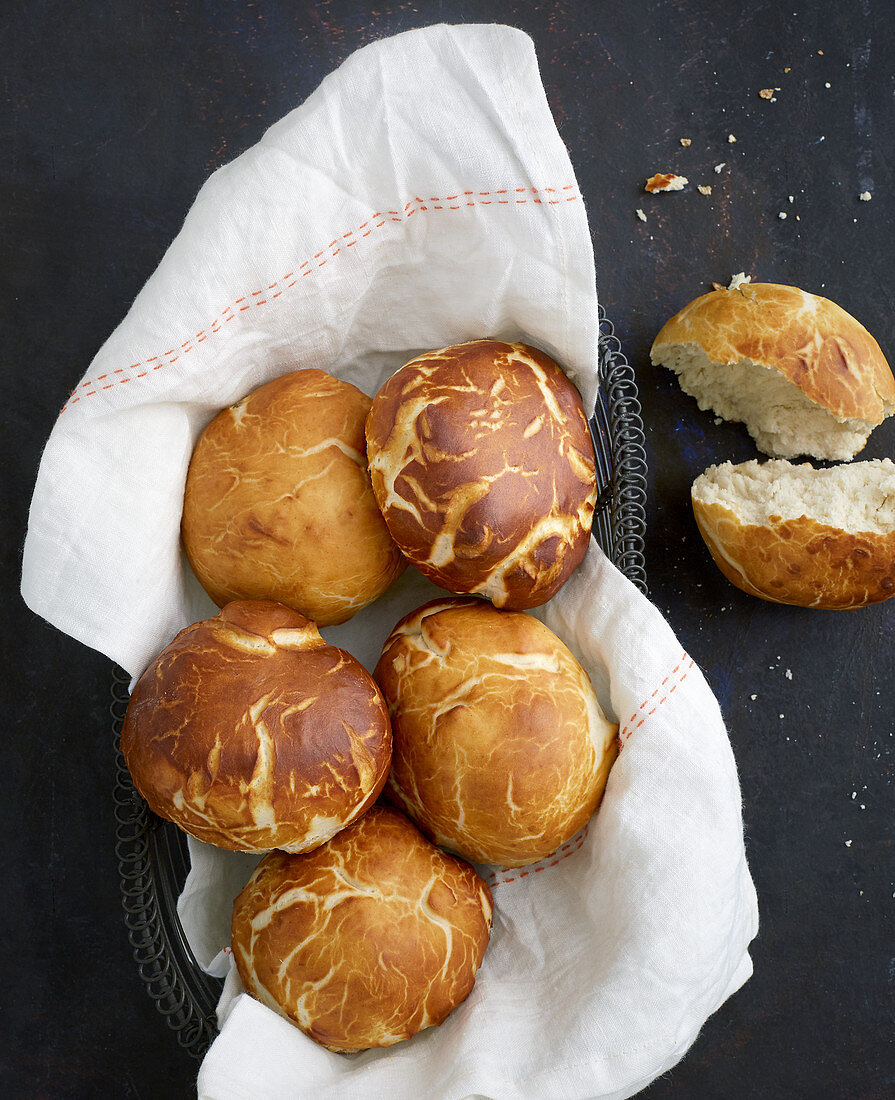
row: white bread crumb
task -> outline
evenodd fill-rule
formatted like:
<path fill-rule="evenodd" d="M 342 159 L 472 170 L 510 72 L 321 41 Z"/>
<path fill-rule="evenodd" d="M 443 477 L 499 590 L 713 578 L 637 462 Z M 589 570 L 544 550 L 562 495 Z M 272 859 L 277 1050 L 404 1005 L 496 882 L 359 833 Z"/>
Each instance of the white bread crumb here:
<path fill-rule="evenodd" d="M 871 191 L 865 191 L 860 193 L 859 197 L 860 201 L 870 201 L 872 197 Z"/>
<path fill-rule="evenodd" d="M 646 222 L 647 218 L 643 210 L 637 207 L 636 212 L 637 218 L 642 222 Z"/>
<path fill-rule="evenodd" d="M 751 276 L 747 276 L 743 271 L 734 275 L 732 275 L 728 290 L 735 290 L 742 285 L 746 285 L 751 283 Z"/>
<path fill-rule="evenodd" d="M 707 196 L 711 194 L 712 190 L 711 186 L 707 185 L 698 185 L 697 189 L 700 194 Z"/>
<path fill-rule="evenodd" d="M 644 189 L 649 193 L 680 191 L 689 183 L 687 177 L 679 176 L 673 173 L 656 173 L 646 181 Z"/>
<path fill-rule="evenodd" d="M 716 174 L 720 174 L 721 170 L 726 166 L 726 162 L 722 162 L 714 166 L 714 171 Z"/>
<path fill-rule="evenodd" d="M 785 220 L 788 216 L 786 212 L 781 210 L 778 214 L 778 218 L 781 220 Z"/>
<path fill-rule="evenodd" d="M 729 134 L 727 139 L 728 143 L 736 143 L 737 139 L 732 133 L 730 134 Z"/>

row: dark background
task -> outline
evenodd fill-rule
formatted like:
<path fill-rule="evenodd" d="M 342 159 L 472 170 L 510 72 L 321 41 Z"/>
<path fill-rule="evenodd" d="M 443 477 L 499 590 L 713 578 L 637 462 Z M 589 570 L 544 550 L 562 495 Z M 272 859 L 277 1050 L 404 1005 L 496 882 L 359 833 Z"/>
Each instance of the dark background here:
<path fill-rule="evenodd" d="M 761 928 L 753 947 L 755 976 L 709 1020 L 684 1062 L 643 1094 L 651 1099 L 895 1096 L 895 902 L 893 757 L 895 602 L 853 612 L 814 612 L 763 603 L 733 590 L 711 564 L 688 509 L 688 484 L 709 462 L 756 457 L 743 428 L 712 422 L 647 355 L 659 326 L 687 301 L 741 270 L 759 280 L 790 283 L 832 298 L 864 322 L 890 358 L 895 355 L 892 279 L 895 7 L 890 0 L 813 3 L 629 0 L 623 3 L 382 3 L 371 9 L 344 2 L 36 1 L 0 9 L 0 228 L 4 602 L 2 816 L 6 868 L 0 980 L 4 1002 L 0 1094 L 12 1097 L 189 1097 L 196 1071 L 142 989 L 126 943 L 114 855 L 113 764 L 108 718 L 110 663 L 32 616 L 18 596 L 20 552 L 40 450 L 65 399 L 159 260 L 208 173 L 252 144 L 354 49 L 381 36 L 443 20 L 514 23 L 534 36 L 547 93 L 585 197 L 594 240 L 600 295 L 638 375 L 650 467 L 647 566 L 652 595 L 719 695 L 740 769 L 750 863 L 759 893 Z M 669 169 L 685 174 L 692 185 L 680 194 L 644 195 L 645 177 Z M 862 458 L 894 454 L 895 422 L 877 430 Z M 773 103 L 757 96 L 766 87 L 779 88 Z"/>

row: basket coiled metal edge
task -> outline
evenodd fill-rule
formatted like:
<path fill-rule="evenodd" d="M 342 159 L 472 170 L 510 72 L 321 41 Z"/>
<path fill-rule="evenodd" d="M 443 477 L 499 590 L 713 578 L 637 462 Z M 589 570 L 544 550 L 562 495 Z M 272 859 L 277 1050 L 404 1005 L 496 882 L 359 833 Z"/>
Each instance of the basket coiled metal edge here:
<path fill-rule="evenodd" d="M 129 695 L 129 676 L 117 666 L 113 669 L 111 714 L 115 757 L 115 790 L 116 848 L 125 921 L 138 973 L 156 1007 L 174 1033 L 181 1048 L 201 1059 L 217 1033 L 216 1007 L 223 983 L 202 970 L 187 941 L 175 906 L 189 867 L 185 834 L 152 813 L 134 787 L 120 748 L 120 733 Z M 594 414 L 589 423 L 594 444 L 598 485 L 593 534 L 614 565 L 645 594 L 647 589 L 644 555 L 647 478 L 643 425 L 634 372 L 622 352 L 621 345 L 601 305 L 599 343 L 600 388 Z"/>
<path fill-rule="evenodd" d="M 184 833 L 153 814 L 134 787 L 120 748 L 121 728 L 129 696 L 129 676 L 117 666 L 113 668 L 111 713 L 115 758 L 115 789 L 116 849 L 125 922 L 138 973 L 156 1007 L 176 1035 L 179 1045 L 198 1058 L 204 1054 L 217 1031 L 215 1008 L 223 982 L 204 973 L 186 940 L 175 905 L 189 866 Z"/>

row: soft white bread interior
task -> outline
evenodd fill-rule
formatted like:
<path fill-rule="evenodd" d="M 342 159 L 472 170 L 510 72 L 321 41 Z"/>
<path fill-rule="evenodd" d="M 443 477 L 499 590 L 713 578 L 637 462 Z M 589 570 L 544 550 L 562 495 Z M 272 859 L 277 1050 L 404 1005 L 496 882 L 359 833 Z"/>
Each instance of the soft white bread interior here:
<path fill-rule="evenodd" d="M 805 455 L 828 460 L 849 460 L 863 448 L 871 431 L 895 410 L 895 379 L 878 344 L 862 325 L 832 301 L 792 287 L 773 284 L 740 282 L 731 289 L 717 289 L 694 300 L 664 325 L 651 348 L 651 361 L 674 370 L 684 391 L 697 399 L 700 409 L 710 409 L 725 420 L 742 421 L 762 452 L 775 457 L 790 458 Z"/>
<path fill-rule="evenodd" d="M 895 592 L 895 465 L 890 459 L 858 462 L 826 469 L 816 469 L 807 463 L 795 465 L 783 460 L 712 466 L 696 479 L 690 492 L 697 525 L 719 569 L 734 584 L 746 592 L 774 602 L 829 609 L 855 608 L 890 598 Z"/>

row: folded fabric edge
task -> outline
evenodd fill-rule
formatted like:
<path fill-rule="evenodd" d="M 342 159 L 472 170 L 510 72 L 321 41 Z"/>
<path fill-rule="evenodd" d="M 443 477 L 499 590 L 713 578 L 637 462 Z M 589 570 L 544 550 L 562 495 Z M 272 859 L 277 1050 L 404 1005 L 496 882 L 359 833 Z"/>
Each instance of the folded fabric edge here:
<path fill-rule="evenodd" d="M 578 1062 L 557 1066 L 515 1081 L 500 1081 L 500 1100 L 580 1100 L 628 1100 L 662 1075 L 678 1065 L 695 1042 L 706 1023 L 753 974 L 752 956 L 746 951 L 725 987 L 706 1017 L 695 1028 L 691 1026 L 673 1038 L 663 1037 L 638 1047 L 585 1058 Z M 666 1048 L 667 1053 L 659 1067 L 619 1090 L 593 1094 L 593 1068 L 638 1054 L 642 1055 L 661 1047 Z M 211 1066 L 211 1049 L 200 1066 L 197 1083 L 199 1100 L 265 1100 L 257 1091 L 257 1084 L 240 1079 L 218 1064 Z M 479 1100 L 496 1100 L 489 1093 L 479 1091 L 483 1083 L 475 1078 L 475 1069 L 468 1071 L 453 1092 L 440 1094 L 444 1100 L 462 1100 L 473 1095 Z M 260 1010 L 279 1021 L 279 1016 L 244 992 L 233 998 L 224 1027 L 245 998 L 244 1011 Z M 329 1090 L 338 1088 L 345 1082 L 335 1079 L 328 1084 L 317 1083 L 321 1096 L 328 1096 Z M 552 1075 L 548 1092 L 544 1093 L 536 1082 L 548 1073 Z M 439 1100 L 438 1094 L 427 1093 L 431 1100 Z M 278 1094 L 271 1096 L 271 1100 L 283 1100 Z M 232 1027 L 241 1022 L 234 1018 Z M 331 1055 L 340 1060 L 342 1055 Z"/>

